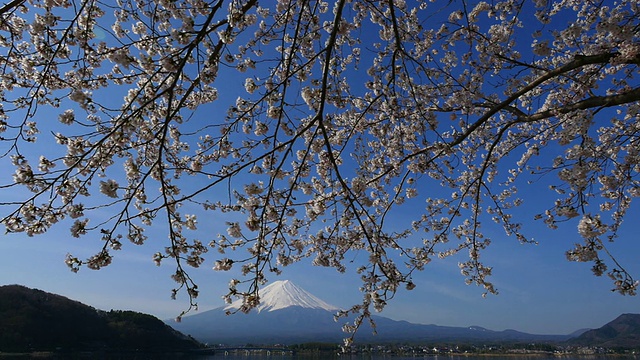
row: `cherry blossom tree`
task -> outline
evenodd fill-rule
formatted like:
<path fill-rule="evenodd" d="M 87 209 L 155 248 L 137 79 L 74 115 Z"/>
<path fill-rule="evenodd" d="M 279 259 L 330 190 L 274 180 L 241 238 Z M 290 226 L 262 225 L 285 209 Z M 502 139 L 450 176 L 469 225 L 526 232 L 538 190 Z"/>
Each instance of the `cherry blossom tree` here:
<path fill-rule="evenodd" d="M 550 203 L 539 211 L 540 225 L 554 228 L 574 217 L 579 240 L 567 253 L 568 260 L 593 263 L 593 273 L 611 277 L 616 292 L 634 295 L 638 284 L 606 248 L 614 240 L 634 198 L 640 196 L 640 82 L 640 20 L 637 1 L 553 0 L 434 1 L 416 0 L 257 1 L 253 0 L 13 0 L 0 7 L 0 34 L 2 159 L 14 174 L 2 186 L 2 222 L 9 233 L 41 234 L 55 226 L 69 227 L 72 237 L 96 237 L 96 253 L 90 257 L 67 255 L 70 269 L 106 267 L 124 243 L 145 244 L 149 228 L 164 229 L 168 241 L 153 240 L 159 251 L 152 258 L 157 263 L 171 260 L 175 265 L 176 294 L 184 290 L 194 306 L 198 290 L 187 269 L 208 265 L 220 271 L 240 268 L 242 276 L 231 280 L 227 300 L 242 296 L 246 312 L 258 304 L 257 288 L 288 265 L 306 259 L 315 265 L 361 274 L 363 302 L 344 312 L 359 315 L 347 331 L 353 331 L 375 310 L 381 311 L 399 287 L 415 288 L 412 275 L 433 260 L 463 253 L 460 269 L 467 282 L 481 285 L 489 294 L 496 291 L 490 280 L 492 268 L 480 258 L 491 241 L 485 229 L 499 227 L 522 244 L 534 241 L 521 229 L 526 219 L 514 217 L 514 209 L 523 203 L 517 190 L 542 178 L 550 182 Z M 204 218 L 220 219 L 218 235 L 204 239 L 197 222 Z M 351 252 L 367 253 L 367 261 L 351 269 L 344 259 Z M 405 222 L 394 220 L 400 212 L 406 217 L 408 207 L 413 218 Z"/>

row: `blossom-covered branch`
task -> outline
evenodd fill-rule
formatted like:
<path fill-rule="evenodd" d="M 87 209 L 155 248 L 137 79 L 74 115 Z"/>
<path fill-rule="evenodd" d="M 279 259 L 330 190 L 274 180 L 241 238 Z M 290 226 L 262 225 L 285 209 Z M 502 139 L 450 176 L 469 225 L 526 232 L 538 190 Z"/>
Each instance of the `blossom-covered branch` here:
<path fill-rule="evenodd" d="M 172 297 L 185 291 L 194 308 L 199 289 L 187 269 L 207 264 L 217 271 L 235 271 L 225 299 L 243 298 L 245 312 L 259 304 L 258 288 L 290 264 L 307 259 L 313 264 L 361 274 L 363 301 L 342 313 L 358 315 L 344 330 L 354 331 L 375 311 L 381 311 L 401 286 L 414 289 L 413 275 L 435 259 L 456 256 L 465 281 L 482 286 L 487 294 L 497 292 L 491 280 L 492 267 L 481 258 L 490 247 L 494 225 L 522 243 L 534 243 L 513 210 L 528 200 L 517 193 L 543 174 L 556 174 L 547 205 L 535 216 L 552 229 L 564 222 L 576 225 L 576 242 L 567 253 L 568 260 L 592 262 L 594 274 L 612 277 L 615 292 L 635 295 L 637 283 L 605 245 L 615 239 L 633 200 L 640 195 L 640 82 L 640 20 L 636 1 L 622 0 L 610 5 L 579 0 L 421 1 L 310 1 L 280 0 L 267 7 L 255 0 L 115 0 L 30 0 L 9 2 L 0 8 L 0 126 L 4 166 L 14 168 L 12 179 L 3 180 L 2 222 L 7 231 L 38 235 L 54 227 L 67 227 L 74 237 L 95 237 L 99 242 L 95 254 L 67 256 L 70 269 L 106 267 L 125 243 L 154 243 L 153 262 L 174 261 Z M 363 262 L 345 263 L 348 253 L 366 253 Z M 150 229 L 166 234 L 166 242 L 147 235 Z M 216 218 L 203 229 L 200 218 Z"/>

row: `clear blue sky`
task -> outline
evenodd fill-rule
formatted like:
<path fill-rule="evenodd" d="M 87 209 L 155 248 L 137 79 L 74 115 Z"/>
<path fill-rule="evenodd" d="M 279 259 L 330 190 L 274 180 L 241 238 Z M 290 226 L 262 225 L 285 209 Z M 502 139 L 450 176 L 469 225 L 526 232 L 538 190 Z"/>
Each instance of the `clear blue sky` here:
<path fill-rule="evenodd" d="M 555 232 L 534 224 L 539 245 L 521 245 L 513 239 L 496 237 L 485 255 L 486 261 L 494 266 L 494 281 L 501 294 L 482 298 L 480 287 L 465 285 L 455 258 L 435 261 L 414 277 L 417 287 L 411 291 L 401 290 L 381 315 L 413 322 L 455 326 L 479 325 L 493 330 L 514 329 L 534 333 L 569 333 L 577 329 L 599 327 L 622 313 L 640 312 L 640 298 L 622 296 L 609 291 L 612 286 L 609 279 L 591 276 L 588 264 L 570 263 L 565 260 L 564 252 L 576 238 L 575 227 L 570 224 Z M 175 317 L 186 306 L 184 294 L 174 301 L 168 297 L 173 284 L 168 275 L 173 271 L 169 263 L 157 268 L 150 259 L 155 249 L 153 242 L 141 247 L 125 244 L 125 249 L 117 254 L 112 265 L 99 271 L 83 269 L 76 274 L 69 271 L 63 261 L 67 252 L 90 252 L 96 249 L 97 241 L 69 237 L 67 229 L 62 228 L 42 236 L 29 238 L 21 234 L 4 235 L 0 241 L 0 284 L 20 284 L 60 294 L 101 309 L 129 309 L 149 313 L 164 319 Z M 342 275 L 331 269 L 320 268 L 304 263 L 287 268 L 280 279 L 288 279 L 335 306 L 346 307 L 360 300 L 359 279 L 353 274 Z M 223 305 L 221 297 L 225 292 L 229 274 L 214 272 L 209 261 L 203 268 L 193 272 L 202 290 L 199 301 L 200 311 Z M 640 251 L 634 221 L 638 217 L 635 212 L 624 226 L 619 241 L 611 248 L 632 273 L 640 274 L 637 255 Z"/>

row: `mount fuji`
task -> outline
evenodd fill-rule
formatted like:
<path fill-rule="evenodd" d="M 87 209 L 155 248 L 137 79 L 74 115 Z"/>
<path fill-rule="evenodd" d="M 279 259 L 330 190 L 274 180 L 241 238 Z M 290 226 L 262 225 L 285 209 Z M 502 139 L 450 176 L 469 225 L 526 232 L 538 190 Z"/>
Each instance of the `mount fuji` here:
<path fill-rule="evenodd" d="M 274 311 L 290 307 L 297 306 L 309 309 L 320 309 L 334 312 L 340 309 L 339 308 L 329 304 L 320 299 L 303 289 L 297 286 L 292 282 L 288 280 L 274 282 L 259 291 L 260 303 L 256 309 L 259 313 L 263 311 Z M 225 307 L 225 310 L 233 311 L 239 309 L 242 304 L 242 300 L 238 299 L 231 304 Z"/>
<path fill-rule="evenodd" d="M 314 341 L 339 341 L 344 335 L 341 330 L 341 324 L 334 321 L 333 316 L 340 308 L 329 304 L 287 280 L 274 282 L 259 290 L 260 300 L 259 306 L 247 314 L 239 312 L 231 315 L 226 315 L 229 311 L 233 312 L 242 306 L 241 298 L 230 304 L 197 314 L 183 317 L 181 321 L 168 320 L 164 321 L 177 330 L 211 344 L 282 343 L 287 344 Z"/>
<path fill-rule="evenodd" d="M 274 282 L 259 291 L 260 303 L 258 307 L 247 314 L 239 313 L 227 315 L 229 311 L 238 310 L 242 303 L 240 299 L 230 304 L 197 314 L 184 317 L 181 322 L 166 320 L 165 322 L 182 333 L 190 335 L 204 343 L 233 345 L 246 344 L 292 344 L 308 342 L 341 342 L 346 335 L 341 329 L 342 324 L 349 320 L 342 319 L 338 322 L 334 321 L 334 315 L 340 308 L 329 304 L 299 287 L 289 280 Z M 369 342 L 392 342 L 409 341 L 414 342 L 447 341 L 451 340 L 479 342 L 496 341 L 562 341 L 571 337 L 562 335 L 533 335 L 512 330 L 494 331 L 475 326 L 469 327 L 453 327 L 417 324 L 377 316 L 373 316 L 377 326 L 377 335 L 373 335 L 371 327 L 362 325 L 354 340 Z"/>

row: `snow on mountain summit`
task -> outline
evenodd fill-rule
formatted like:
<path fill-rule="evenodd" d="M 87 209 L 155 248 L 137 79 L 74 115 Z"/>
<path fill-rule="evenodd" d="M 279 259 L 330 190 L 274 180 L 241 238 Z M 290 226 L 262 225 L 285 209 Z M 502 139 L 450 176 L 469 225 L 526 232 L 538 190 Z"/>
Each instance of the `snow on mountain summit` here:
<path fill-rule="evenodd" d="M 265 311 L 272 311 L 293 306 L 299 306 L 304 308 L 321 309 L 332 311 L 340 310 L 339 308 L 327 303 L 299 287 L 289 280 L 281 280 L 273 282 L 259 291 L 260 303 L 256 308 L 257 312 Z M 242 300 L 238 299 L 226 307 L 225 310 L 230 310 L 239 309 L 242 304 Z"/>

